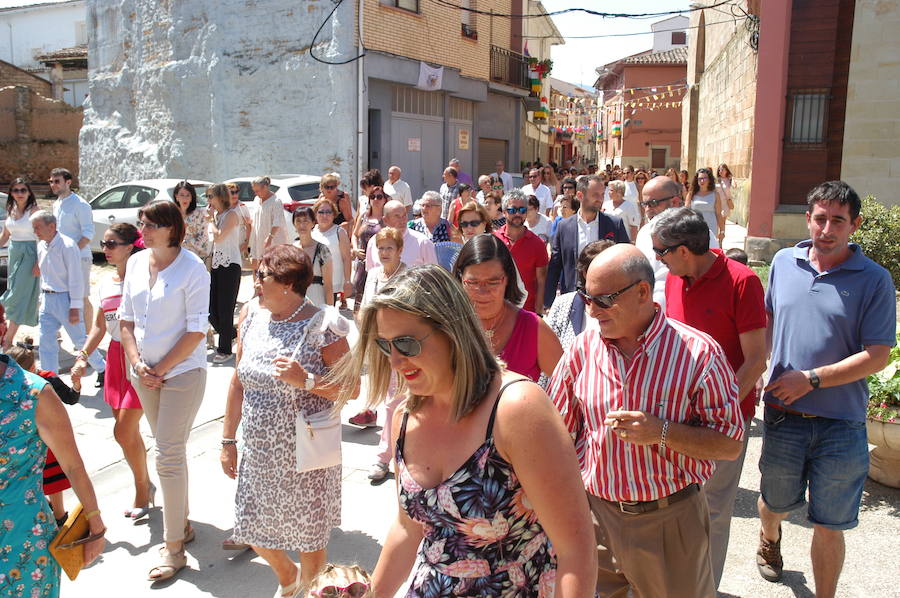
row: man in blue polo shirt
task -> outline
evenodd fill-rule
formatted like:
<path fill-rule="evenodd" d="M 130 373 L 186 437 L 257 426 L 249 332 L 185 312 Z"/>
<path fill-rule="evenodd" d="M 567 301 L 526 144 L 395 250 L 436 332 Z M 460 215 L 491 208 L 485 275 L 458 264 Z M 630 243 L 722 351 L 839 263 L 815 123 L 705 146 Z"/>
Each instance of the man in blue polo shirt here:
<path fill-rule="evenodd" d="M 777 253 L 771 266 L 766 301 L 772 350 L 769 381 L 765 389 L 765 420 L 763 448 L 759 464 L 761 474 L 759 508 L 761 527 L 757 564 L 761 576 L 769 581 L 779 581 L 783 565 L 780 551 L 781 523 L 789 512 L 803 506 L 809 488 L 808 520 L 814 525 L 811 553 L 817 598 L 834 597 L 844 558 L 843 530 L 855 528 L 864 481 L 869 467 L 865 423 L 868 392 L 865 377 L 884 368 L 895 340 L 896 318 L 895 290 L 889 272 L 869 259 L 848 238 L 859 226 L 861 201 L 855 191 L 840 180 L 821 183 L 808 194 L 806 216 L 811 239 Z"/>

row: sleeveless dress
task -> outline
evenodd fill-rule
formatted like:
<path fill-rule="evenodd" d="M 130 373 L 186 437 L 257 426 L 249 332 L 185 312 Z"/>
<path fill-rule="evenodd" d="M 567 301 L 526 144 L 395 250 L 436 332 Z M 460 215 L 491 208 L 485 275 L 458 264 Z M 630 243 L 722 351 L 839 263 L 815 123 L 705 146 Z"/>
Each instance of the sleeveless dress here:
<path fill-rule="evenodd" d="M 57 527 L 43 490 L 43 472 L 47 446 L 39 436 L 35 417 L 38 395 L 47 383 L 41 378 L 23 370 L 8 356 L 0 354 L 0 359 L 8 365 L 0 380 L 0 514 L 0 596 L 25 597 L 35 596 L 59 598 L 60 568 L 50 553 L 48 547 L 56 533 Z"/>
<path fill-rule="evenodd" d="M 408 413 L 404 415 L 396 449 L 396 468 L 400 482 L 399 503 L 409 516 L 424 526 L 424 538 L 419 550 L 417 571 L 405 596 L 428 598 L 451 596 L 496 596 L 524 598 L 551 598 L 554 593 L 557 562 L 555 553 L 510 464 L 503 459 L 494 445 L 493 426 L 497 406 L 504 390 L 516 380 L 502 387 L 495 402 L 486 431 L 486 440 L 455 473 L 435 488 L 425 490 L 412 477 L 406 467 L 403 454 Z"/>
<path fill-rule="evenodd" d="M 306 296 L 314 306 L 321 307 L 330 304 L 330 297 L 326 299 L 324 295 L 324 289 L 323 268 L 324 264 L 331 260 L 331 254 L 327 245 L 316 240 L 315 246 L 311 260 L 313 267 L 313 274 L 312 281 L 306 291 Z M 301 249 L 300 242 L 298 241 L 293 244 Z"/>
<path fill-rule="evenodd" d="M 512 333 L 499 356 L 506 364 L 509 370 L 526 376 L 536 383 L 541 375 L 541 370 L 537 360 L 538 352 L 538 323 L 539 317 L 534 313 L 524 309 L 519 309 Z"/>
<path fill-rule="evenodd" d="M 7 318 L 18 324 L 28 326 L 37 326 L 38 320 L 39 278 L 31 273 L 37 259 L 37 240 L 29 219 L 29 213 L 14 221 L 11 214 L 4 225 L 10 233 L 8 256 L 8 274 L 7 289 L 0 298 L 0 303 L 5 309 Z"/>
<path fill-rule="evenodd" d="M 272 549 L 311 552 L 325 548 L 332 528 L 340 525 L 341 499 L 341 465 L 301 473 L 296 471 L 295 438 L 295 421 L 298 413 L 309 415 L 333 408 L 334 402 L 274 379 L 272 362 L 277 356 L 294 357 L 306 371 L 319 375 L 327 373 L 319 350 L 339 340 L 336 324 L 328 325 L 328 318 L 341 318 L 333 308 L 318 312 L 309 319 L 295 322 L 272 322 L 268 311 L 254 299 L 241 327 L 242 357 L 237 369 L 238 377 L 243 386 L 242 425 L 244 445 L 240 460 L 235 509 L 234 541 Z"/>
<path fill-rule="evenodd" d="M 715 211 L 715 204 L 716 192 L 715 191 L 702 195 L 694 195 L 691 204 L 691 208 L 700 213 L 707 224 L 714 237 L 718 234 L 718 223 Z"/>

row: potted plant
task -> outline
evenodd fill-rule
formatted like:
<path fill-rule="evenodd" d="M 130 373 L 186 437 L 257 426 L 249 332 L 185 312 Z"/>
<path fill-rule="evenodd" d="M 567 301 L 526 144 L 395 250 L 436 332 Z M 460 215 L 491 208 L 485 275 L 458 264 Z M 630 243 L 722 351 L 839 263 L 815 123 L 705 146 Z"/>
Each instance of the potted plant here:
<path fill-rule="evenodd" d="M 870 464 L 869 477 L 882 484 L 900 489 L 900 345 L 892 347 L 888 364 L 883 370 L 868 377 L 867 381 L 870 393 L 867 411 L 867 430 L 869 442 L 877 447 L 870 453 Z"/>

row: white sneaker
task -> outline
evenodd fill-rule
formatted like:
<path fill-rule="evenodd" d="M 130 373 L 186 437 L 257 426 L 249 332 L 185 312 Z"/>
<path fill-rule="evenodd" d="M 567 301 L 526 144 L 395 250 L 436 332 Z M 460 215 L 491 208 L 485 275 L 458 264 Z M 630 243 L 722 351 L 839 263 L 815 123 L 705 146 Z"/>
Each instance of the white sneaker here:
<path fill-rule="evenodd" d="M 386 478 L 389 472 L 389 466 L 387 463 L 383 463 L 379 462 L 374 465 L 370 471 L 368 478 L 373 481 L 380 481 Z"/>

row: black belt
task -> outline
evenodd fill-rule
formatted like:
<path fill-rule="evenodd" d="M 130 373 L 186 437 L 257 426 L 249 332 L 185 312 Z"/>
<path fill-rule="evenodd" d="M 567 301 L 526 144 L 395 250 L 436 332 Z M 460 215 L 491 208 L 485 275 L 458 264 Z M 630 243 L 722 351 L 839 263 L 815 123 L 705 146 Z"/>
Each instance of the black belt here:
<path fill-rule="evenodd" d="M 323 277 L 321 276 L 313 276 L 311 284 L 314 284 L 323 285 Z"/>
<path fill-rule="evenodd" d="M 651 512 L 665 508 L 690 497 L 699 492 L 699 484 L 693 483 L 670 495 L 656 500 L 648 501 L 612 501 L 605 499 L 602 500 L 618 507 L 622 513 L 636 515 Z"/>
<path fill-rule="evenodd" d="M 819 417 L 819 416 L 806 413 L 794 410 L 772 403 L 767 403 L 767 405 L 777 410 L 782 411 L 788 414 L 799 416 L 803 418 L 815 418 Z"/>
<path fill-rule="evenodd" d="M 41 289 L 41 292 L 49 294 L 59 294 L 66 293 L 69 291 L 57 291 L 46 289 Z"/>

